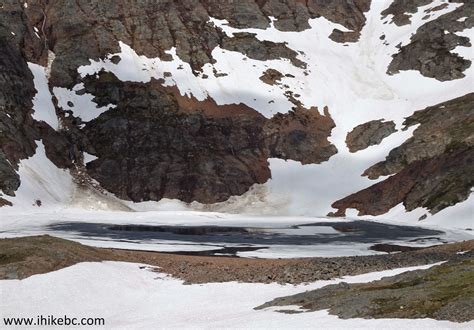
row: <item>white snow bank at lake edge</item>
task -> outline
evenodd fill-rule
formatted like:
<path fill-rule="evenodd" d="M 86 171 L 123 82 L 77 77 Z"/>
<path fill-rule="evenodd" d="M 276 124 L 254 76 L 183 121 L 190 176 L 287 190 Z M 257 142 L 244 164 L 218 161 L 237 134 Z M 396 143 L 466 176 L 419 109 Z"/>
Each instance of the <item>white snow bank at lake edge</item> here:
<path fill-rule="evenodd" d="M 146 269 L 141 269 L 139 264 L 112 262 L 82 263 L 51 273 L 33 276 L 23 280 L 14 280 L 0 281 L 0 317 L 34 317 L 38 315 L 64 315 L 84 317 L 104 317 L 106 324 L 105 328 L 124 329 L 176 328 L 185 329 L 249 328 L 276 329 L 317 328 L 409 329 L 432 328 L 472 328 L 473 322 L 459 324 L 445 321 L 437 321 L 429 319 L 379 319 L 375 320 L 357 319 L 342 320 L 323 311 L 297 314 L 286 314 L 274 312 L 270 309 L 257 311 L 253 308 L 277 297 L 290 295 L 344 281 L 350 283 L 367 282 L 411 270 L 428 268 L 434 265 L 396 269 L 348 277 L 336 280 L 316 282 L 297 286 L 272 284 L 226 283 L 214 283 L 194 285 L 183 285 L 182 281 Z"/>

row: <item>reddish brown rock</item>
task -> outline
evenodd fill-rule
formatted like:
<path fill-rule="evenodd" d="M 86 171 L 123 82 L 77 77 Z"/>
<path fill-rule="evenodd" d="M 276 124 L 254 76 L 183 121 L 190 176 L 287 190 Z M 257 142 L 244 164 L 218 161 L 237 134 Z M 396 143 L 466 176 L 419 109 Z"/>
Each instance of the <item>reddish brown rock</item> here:
<path fill-rule="evenodd" d="M 405 120 L 404 125 L 404 130 L 419 123 L 421 125 L 413 131 L 413 136 L 406 141 L 401 145 L 391 151 L 385 160 L 374 165 L 363 173 L 371 179 L 394 174 L 403 169 L 406 165 L 416 161 L 428 159 L 456 149 L 463 146 L 472 147 L 474 143 L 474 92 L 464 96 L 438 104 L 416 112 Z"/>
<path fill-rule="evenodd" d="M 385 161 L 379 163 L 366 170 L 364 174 L 372 178 L 382 176 L 392 175 L 387 179 L 335 202 L 331 205 L 338 210 L 330 215 L 343 216 L 348 208 L 358 209 L 360 215 L 379 215 L 385 213 L 398 204 L 403 203 L 407 211 L 420 207 L 426 208 L 433 214 L 445 208 L 466 200 L 469 196 L 474 185 L 474 124 L 474 92 L 461 97 L 416 112 L 405 120 L 405 129 L 412 125 L 421 124 L 414 132 L 413 137 L 391 151 Z"/>
<path fill-rule="evenodd" d="M 153 80 L 149 83 L 128 83 L 119 81 L 112 74 L 101 72 L 98 79 L 91 77 L 86 78 L 86 91 L 95 95 L 95 101 L 100 105 L 112 103 L 118 106 L 85 124 L 85 128 L 77 132 L 78 140 L 89 141 L 84 147 L 99 158 L 87 164 L 87 172 L 105 188 L 121 198 L 136 201 L 176 198 L 187 202 L 196 201 L 207 203 L 224 201 L 231 196 L 244 194 L 253 184 L 266 182 L 271 175 L 267 160 L 270 156 L 296 160 L 306 163 L 317 163 L 329 159 L 337 150 L 327 141 L 334 124 L 326 108 L 323 116 L 315 109 L 298 109 L 286 115 L 279 115 L 269 120 L 253 109 L 243 104 L 231 105 L 218 105 L 211 98 L 201 101 L 181 95 L 176 87 L 163 87 L 160 81 Z"/>
<path fill-rule="evenodd" d="M 313 163 L 317 164 L 327 160 L 332 156 L 337 153 L 337 148 L 328 141 L 331 131 L 335 126 L 334 122 L 330 115 L 327 107 L 324 108 L 324 115 L 320 114 L 317 108 L 306 109 L 302 107 L 296 107 L 287 114 L 277 114 L 266 123 L 264 130 L 268 147 L 270 151 L 270 156 L 275 158 L 288 159 L 299 161 L 303 164 L 308 164 Z"/>
<path fill-rule="evenodd" d="M 460 151 L 443 155 L 427 160 L 414 162 L 406 167 L 400 172 L 383 181 L 340 200 L 332 204 L 332 207 L 338 210 L 332 216 L 344 216 L 346 209 L 351 208 L 357 209 L 360 215 L 381 215 L 402 202 L 408 212 L 418 207 L 424 207 L 435 213 L 466 199 L 474 182 L 472 175 L 474 171 L 474 148 Z"/>

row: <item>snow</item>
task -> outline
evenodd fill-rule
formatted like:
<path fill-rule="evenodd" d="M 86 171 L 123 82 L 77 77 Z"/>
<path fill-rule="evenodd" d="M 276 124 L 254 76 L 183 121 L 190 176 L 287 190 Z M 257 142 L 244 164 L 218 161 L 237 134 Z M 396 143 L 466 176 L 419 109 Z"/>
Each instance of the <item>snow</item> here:
<path fill-rule="evenodd" d="M 90 64 L 78 68 L 78 71 L 82 77 L 96 74 L 102 70 L 114 73 L 121 81 L 148 82 L 152 79 L 164 79 L 164 86 L 172 86 L 177 85 L 182 95 L 193 95 L 200 100 L 203 100 L 208 96 L 197 83 L 197 79 L 194 75 L 189 63 L 183 62 L 177 55 L 174 47 L 165 53 L 172 56 L 173 61 L 164 61 L 158 58 L 150 59 L 145 56 L 140 56 L 128 45 L 122 42 L 118 42 L 122 52 L 115 54 L 110 54 L 106 59 L 96 61 L 90 60 Z M 115 56 L 119 56 L 121 60 L 116 64 L 110 60 Z M 173 73 L 171 77 L 165 77 L 165 72 Z"/>
<path fill-rule="evenodd" d="M 35 88 L 37 92 L 33 99 L 33 118 L 39 121 L 43 121 L 50 125 L 52 128 L 57 130 L 59 127 L 59 122 L 56 113 L 55 108 L 52 102 L 52 96 L 49 90 L 46 74 L 45 68 L 39 65 L 29 62 L 28 66 L 32 73 L 34 78 L 34 82 Z"/>
<path fill-rule="evenodd" d="M 278 31 L 272 27 L 266 30 L 250 29 L 240 30 L 228 27 L 224 21 L 213 19 L 213 23 L 219 25 L 228 34 L 239 31 L 256 33 L 258 39 L 289 43 L 287 47 L 305 53 L 299 57 L 308 64 L 308 76 L 292 72 L 305 89 L 292 91 L 301 95 L 300 100 L 308 107 L 316 104 L 321 110 L 326 104 L 336 124 L 330 139 L 340 151 L 327 162 L 317 165 L 302 165 L 298 162 L 270 159 L 272 178 L 266 185 L 268 192 L 264 201 L 247 208 L 248 213 L 258 213 L 266 202 L 277 206 L 273 212 L 280 214 L 309 215 L 322 216 L 332 211 L 331 203 L 381 180 L 370 180 L 360 176 L 366 168 L 384 159 L 388 152 L 411 136 L 416 126 L 406 131 L 400 131 L 403 120 L 415 111 L 465 94 L 472 91 L 472 84 L 466 83 L 473 80 L 474 69 L 466 70 L 466 79 L 442 83 L 422 76 L 417 71 L 407 71 L 391 76 L 384 74 L 393 54 L 398 52 L 396 45 L 407 43 L 412 33 L 425 22 L 421 20 L 425 7 L 420 7 L 417 13 L 413 15 L 411 25 L 399 27 L 392 24 L 385 26 L 379 17 L 388 2 L 378 1 L 373 3 L 358 43 L 342 45 L 331 41 L 328 36 L 336 25 L 323 18 L 310 20 L 311 29 L 299 33 Z M 394 120 L 399 131 L 387 138 L 380 144 L 354 154 L 349 153 L 345 143 L 346 134 L 355 126 L 374 119 Z M 465 211 L 453 220 L 457 226 L 467 226 L 471 224 L 474 205 L 471 199 L 449 210 L 460 208 Z M 450 4 L 444 9 L 436 12 L 429 20 L 456 9 L 461 4 Z M 403 214 L 403 218 L 413 222 L 427 211 Z M 391 46 L 385 46 L 379 38 L 382 33 L 386 36 L 385 40 Z M 464 48 L 464 56 L 473 58 L 469 48 Z M 442 1 L 434 1 L 431 6 L 439 5 Z M 240 62 L 240 71 L 246 63 Z M 440 212 L 435 218 L 440 218 L 444 212 Z M 390 219 L 400 219 L 392 217 L 384 217 Z M 431 216 L 425 222 L 431 222 Z"/>
<path fill-rule="evenodd" d="M 86 93 L 79 95 L 75 93 L 83 88 L 83 84 L 78 84 L 71 90 L 66 88 L 58 87 L 53 87 L 53 92 L 56 97 L 58 101 L 58 105 L 65 110 L 71 110 L 75 116 L 81 118 L 85 123 L 96 118 L 101 114 L 106 111 L 115 107 L 114 105 L 110 105 L 102 107 L 98 107 L 96 103 L 92 101 L 94 97 L 92 94 Z"/>
<path fill-rule="evenodd" d="M 382 161 L 389 152 L 411 136 L 416 127 L 401 132 L 403 119 L 415 111 L 472 92 L 472 84 L 465 84 L 473 79 L 474 71 L 472 67 L 467 70 L 465 79 L 446 82 L 442 82 L 422 76 L 418 71 L 405 71 L 391 77 L 385 73 L 392 55 L 398 52 L 397 44 L 406 45 L 412 34 L 422 25 L 458 8 L 461 4 L 452 3 L 423 20 L 426 10 L 442 4 L 443 0 L 437 0 L 420 8 L 411 16 L 411 24 L 399 27 L 394 24 L 383 24 L 392 18 L 380 19 L 381 11 L 389 5 L 391 1 L 375 1 L 367 15 L 367 22 L 357 43 L 339 44 L 328 38 L 333 29 L 347 30 L 343 26 L 333 23 L 322 17 L 309 20 L 310 29 L 300 32 L 286 32 L 277 30 L 273 25 L 266 29 L 239 29 L 228 26 L 227 21 L 211 18 L 209 23 L 220 27 L 229 37 L 238 32 L 254 33 L 260 41 L 283 42 L 298 53 L 298 59 L 308 64 L 306 69 L 296 67 L 287 59 L 260 61 L 251 59 L 240 53 L 229 51 L 217 47 L 211 52 L 215 63 L 204 65 L 201 75 L 195 76 L 190 66 L 178 57 L 175 48 L 168 50 L 173 60 L 167 61 L 140 56 L 125 43 L 120 42 L 121 52 L 109 55 L 105 60 L 93 61 L 77 70 L 83 76 L 95 74 L 103 69 L 115 73 L 120 80 L 148 82 L 151 78 L 162 79 L 165 86 L 176 85 L 182 95 L 194 96 L 200 101 L 210 96 L 219 104 L 244 103 L 268 117 L 289 111 L 293 106 L 284 94 L 288 90 L 300 95 L 299 99 L 306 108 L 317 106 L 320 111 L 327 105 L 336 125 L 329 139 L 340 151 L 328 161 L 318 165 L 302 165 L 298 162 L 269 159 L 273 178 L 261 188 L 257 186 L 242 197 L 212 206 L 205 206 L 195 202 L 189 206 L 175 202 L 147 203 L 143 208 L 150 210 L 171 207 L 200 210 L 206 209 L 240 213 L 309 216 L 323 216 L 334 210 L 329 206 L 335 201 L 384 179 L 370 180 L 360 175 L 364 170 L 377 162 Z M 355 126 L 374 119 L 394 120 L 398 131 L 377 145 L 351 155 L 345 144 L 345 137 Z M 474 205 L 470 199 L 451 209 L 460 209 L 455 220 L 455 226 L 467 226 L 471 221 Z M 269 86 L 258 79 L 269 67 L 294 76 L 282 78 L 281 84 Z M 422 209 L 409 213 L 401 212 L 397 206 L 390 214 L 413 223 L 427 211 Z M 471 48 L 459 47 L 454 51 L 467 58 L 472 58 Z M 112 56 L 119 56 L 122 60 L 117 64 L 111 63 Z M 444 211 L 433 217 L 429 216 L 426 222 L 439 219 Z M 458 33 L 472 38 L 472 29 Z M 143 206 L 128 205 L 139 210 Z M 216 77 L 215 72 L 227 74 Z M 385 35 L 385 40 L 380 40 L 380 35 Z M 164 72 L 171 74 L 165 78 Z M 377 217 L 391 219 L 395 217 Z"/>
<path fill-rule="evenodd" d="M 2 197 L 12 202 L 15 206 L 12 211 L 5 208 L 1 209 L 2 218 L 0 222 L 3 230 L 10 219 L 7 215 L 10 211 L 17 212 L 20 210 L 27 212 L 33 217 L 29 219 L 30 223 L 34 223 L 35 213 L 40 208 L 36 204 L 37 200 L 41 201 L 41 207 L 48 209 L 60 206 L 67 204 L 70 200 L 75 188 L 72 178 L 68 171 L 57 168 L 47 157 L 45 151 L 42 141 L 36 141 L 37 146 L 36 152 L 32 157 L 20 161 L 18 174 L 20 175 L 21 183 L 15 197 L 5 196 Z"/>
<path fill-rule="evenodd" d="M 288 229 L 291 225 L 364 219 L 392 224 L 406 224 L 444 230 L 443 241 L 472 240 L 474 233 L 465 229 L 473 227 L 474 196 L 433 216 L 423 207 L 408 213 L 401 204 L 380 217 L 358 216 L 356 210 L 348 210 L 346 219 L 325 218 L 332 202 L 384 179 L 370 180 L 360 175 L 364 170 L 385 158 L 389 151 L 411 137 L 416 126 L 401 132 L 403 120 L 417 110 L 472 92 L 474 83 L 474 65 L 466 70 L 464 79 L 442 82 L 422 76 L 418 71 L 405 71 L 392 76 L 385 74 L 392 55 L 398 52 L 397 44 L 406 45 L 415 31 L 423 24 L 458 8 L 461 4 L 452 2 L 423 21 L 424 11 L 446 2 L 436 0 L 411 15 L 411 24 L 399 27 L 389 23 L 392 17 L 381 20 L 381 11 L 390 4 L 390 0 L 373 1 L 358 43 L 339 44 L 327 38 L 334 28 L 344 31 L 348 30 L 322 17 L 309 20 L 311 28 L 301 32 L 278 31 L 272 24 L 266 29 L 238 29 L 230 27 L 225 20 L 211 18 L 209 23 L 218 26 L 230 37 L 239 32 L 254 33 L 259 40 L 285 43 L 299 54 L 297 58 L 307 64 L 307 69 L 296 67 L 287 59 L 258 61 L 241 54 L 216 47 L 212 52 L 214 64 L 206 64 L 196 77 L 190 65 L 178 57 L 175 47 L 166 52 L 172 60 L 149 58 L 138 54 L 127 44 L 120 42 L 120 52 L 77 68 L 80 76 L 95 75 L 102 69 L 113 73 L 122 81 L 145 82 L 158 78 L 166 86 L 176 86 L 181 94 L 201 100 L 211 97 L 220 105 L 244 103 L 269 118 L 276 114 L 289 112 L 293 106 L 284 93 L 288 91 L 301 95 L 297 98 L 307 108 L 317 106 L 320 112 L 326 105 L 336 125 L 329 139 L 339 150 L 329 161 L 316 165 L 303 165 L 299 162 L 269 159 L 272 177 L 266 184 L 253 186 L 247 193 L 213 205 L 187 204 L 176 200 L 136 203 L 121 201 L 110 194 L 92 194 L 78 190 L 69 172 L 58 168 L 47 158 L 43 143 L 38 141 L 35 155 L 19 163 L 21 185 L 15 197 L 1 196 L 14 203 L 13 207 L 0 208 L 0 238 L 50 234 L 94 246 L 159 251 L 199 251 L 220 249 L 223 244 L 201 242 L 195 243 L 167 240 L 120 240 L 104 237 L 87 237 L 78 233 L 53 231 L 48 226 L 64 222 L 79 223 L 166 225 L 218 225 L 265 228 L 269 233 L 308 235 L 337 235 L 331 227 Z M 296 286 L 284 286 L 276 284 L 214 283 L 184 286 L 182 281 L 128 263 L 104 262 L 100 263 L 82 263 L 56 272 L 33 276 L 22 281 L 0 281 L 0 319 L 7 316 L 66 315 L 106 317 L 106 328 L 146 328 L 158 327 L 187 328 L 312 328 L 388 328 L 474 328 L 474 322 L 459 324 L 426 319 L 410 320 L 385 319 L 379 320 L 342 320 L 323 311 L 299 314 L 276 313 L 274 308 L 256 312 L 253 308 L 276 297 L 293 294 L 340 282 L 367 282 L 412 269 L 423 269 L 431 266 L 406 268 Z M 369 250 L 370 243 L 296 246 L 278 245 L 256 251 L 238 252 L 240 257 L 275 258 L 379 254 Z M 33 119 L 45 122 L 55 129 L 61 129 L 47 84 L 55 54 L 49 50 L 47 68 L 28 62 L 37 92 L 33 100 Z M 376 145 L 352 155 L 345 146 L 345 137 L 355 126 L 374 119 L 394 120 L 398 131 Z M 85 122 L 93 120 L 106 111 L 113 111 L 114 105 L 98 108 L 91 94 L 77 95 L 84 86 L 79 84 L 71 89 L 54 87 L 53 92 L 60 106 Z M 269 67 L 294 77 L 282 77 L 281 83 L 273 86 L 263 83 L 259 78 Z M 452 52 L 474 61 L 472 48 L 458 46 Z M 427 238 L 418 242 L 403 242 L 403 245 L 422 246 L 433 245 L 432 241 Z M 455 33 L 474 40 L 474 28 Z M 97 159 L 95 155 L 84 153 L 84 164 Z M 120 56 L 120 62 L 113 64 L 113 56 Z M 424 213 L 429 215 L 424 221 L 417 221 Z M 280 309 L 298 309 L 291 305 Z M 131 212 L 120 211 L 129 208 Z"/>
<path fill-rule="evenodd" d="M 97 159 L 97 157 L 93 155 L 86 152 L 83 153 L 84 157 L 84 164 L 86 164 Z"/>
<path fill-rule="evenodd" d="M 459 46 L 458 46 L 451 52 L 457 54 L 462 57 L 468 59 L 472 61 L 474 57 L 473 51 L 471 47 Z M 471 40 L 471 44 L 474 39 L 474 28 L 469 28 L 471 29 L 466 29 L 460 32 L 457 32 L 456 35 L 461 36 L 467 37 Z M 470 81 L 471 85 L 474 85 L 474 80 L 471 76 L 468 81 Z"/>
<path fill-rule="evenodd" d="M 180 59 L 174 47 L 167 51 L 171 61 L 139 55 L 127 44 L 120 42 L 120 52 L 77 68 L 80 76 L 95 75 L 101 70 L 112 72 L 122 81 L 147 82 L 153 79 L 161 79 L 164 86 L 176 86 L 182 95 L 193 96 L 200 100 L 211 97 L 219 104 L 244 103 L 269 118 L 277 112 L 286 113 L 293 106 L 283 93 L 290 91 L 299 95 L 299 99 L 306 108 L 317 106 L 321 112 L 326 105 L 336 125 L 329 139 L 338 148 L 338 153 L 322 164 L 303 165 L 292 160 L 268 159 L 273 177 L 266 184 L 253 186 L 245 195 L 232 197 L 227 201 L 210 205 L 204 205 L 196 202 L 188 204 L 175 200 L 164 199 L 159 202 L 134 203 L 120 200 L 110 195 L 88 195 L 66 188 L 64 198 L 72 202 L 62 206 L 111 211 L 126 208 L 140 212 L 157 211 L 174 211 L 173 222 L 184 211 L 210 212 L 226 219 L 241 219 L 236 213 L 252 216 L 261 216 L 272 224 L 278 216 L 293 216 L 300 223 L 309 217 L 323 218 L 333 210 L 330 205 L 335 201 L 384 179 L 372 180 L 361 176 L 364 170 L 385 158 L 388 152 L 412 136 L 415 126 L 401 132 L 403 120 L 415 111 L 468 93 L 473 91 L 474 65 L 466 70 L 464 79 L 442 82 L 422 76 L 418 71 L 404 71 L 392 76 L 385 74 L 392 55 L 398 52 L 397 45 L 408 43 L 412 34 L 423 24 L 458 8 L 460 3 L 447 3 L 447 7 L 432 13 L 428 20 L 423 20 L 424 11 L 446 2 L 438 0 L 420 8 L 411 17 L 411 24 L 399 27 L 390 22 L 391 16 L 381 20 L 381 12 L 390 4 L 390 0 L 372 1 L 370 12 L 366 13 L 367 21 L 358 43 L 339 44 L 328 38 L 333 29 L 347 30 L 343 26 L 333 23 L 322 17 L 309 20 L 311 28 L 301 32 L 278 31 L 272 24 L 266 29 L 237 29 L 229 26 L 225 20 L 211 18 L 209 23 L 218 26 L 230 37 L 237 32 L 254 33 L 259 40 L 285 43 L 298 54 L 297 58 L 308 64 L 306 69 L 296 67 L 287 59 L 264 61 L 253 60 L 241 54 L 216 47 L 212 52 L 214 63 L 205 65 L 202 73 L 195 76 L 189 64 Z M 474 211 L 474 200 L 471 196 L 465 201 L 431 216 L 423 207 L 407 213 L 402 205 L 397 205 L 386 214 L 376 217 L 357 216 L 356 210 L 347 210 L 347 218 L 403 223 L 413 225 L 449 227 L 456 229 L 471 228 Z M 394 120 L 397 131 L 377 145 L 351 154 L 345 144 L 345 137 L 355 126 L 374 119 Z M 113 105 L 98 109 L 91 94 L 77 95 L 84 85 L 78 84 L 72 89 L 53 87 L 53 92 L 61 106 L 86 122 L 96 118 L 105 111 L 113 111 Z M 35 99 L 35 119 L 47 121 L 54 129 L 59 126 L 52 104 L 46 78 L 55 54 L 50 52 L 46 69 L 30 63 L 38 93 Z M 279 85 L 270 86 L 262 82 L 259 78 L 269 67 L 296 78 L 284 77 Z M 472 48 L 458 46 L 453 52 L 474 61 Z M 474 39 L 474 28 L 456 33 Z M 94 155 L 84 154 L 86 163 L 96 159 Z M 121 57 L 116 65 L 113 56 Z M 135 220 L 141 217 L 134 214 L 130 218 Z M 427 219 L 418 221 L 426 213 Z M 12 210 L 20 211 L 15 205 Z"/>
<path fill-rule="evenodd" d="M 433 265 L 397 269 L 354 276 L 328 281 L 319 281 L 305 285 L 254 284 L 233 282 L 186 285 L 180 280 L 169 277 L 162 273 L 153 272 L 145 265 L 115 262 L 82 263 L 51 273 L 33 276 L 23 280 L 14 280 L 0 281 L 0 291 L 2 295 L 0 302 L 0 318 L 9 317 L 36 317 L 36 315 L 48 315 L 76 317 L 100 317 L 105 318 L 105 328 L 124 329 L 177 328 L 181 329 L 254 328 L 267 328 L 290 329 L 314 328 L 316 323 L 319 328 L 408 329 L 433 328 L 472 328 L 474 322 L 456 323 L 426 319 L 379 319 L 375 320 L 359 319 L 342 320 L 323 311 L 294 314 L 279 313 L 274 311 L 286 307 L 255 310 L 253 308 L 280 296 L 290 295 L 345 281 L 349 283 L 367 282 L 417 269 L 427 269 Z"/>

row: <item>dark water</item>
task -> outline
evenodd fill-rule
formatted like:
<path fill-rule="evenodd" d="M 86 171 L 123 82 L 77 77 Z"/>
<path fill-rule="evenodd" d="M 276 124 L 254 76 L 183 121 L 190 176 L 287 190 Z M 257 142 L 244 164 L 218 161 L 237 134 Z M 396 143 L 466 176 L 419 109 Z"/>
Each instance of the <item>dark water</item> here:
<path fill-rule="evenodd" d="M 219 250 L 192 252 L 178 252 L 184 254 L 214 255 L 214 253 L 235 255 L 238 251 L 250 251 L 267 247 L 273 245 L 294 245 L 292 246 L 362 243 L 376 244 L 389 241 L 412 242 L 419 240 L 441 241 L 440 235 L 444 232 L 418 227 L 391 225 L 366 221 L 356 221 L 352 222 L 324 222 L 285 227 L 278 227 L 278 229 L 285 229 L 286 233 L 276 233 L 267 228 L 219 226 L 171 226 L 159 225 L 155 226 L 149 225 L 115 225 L 95 223 L 79 223 L 73 222 L 50 225 L 47 229 L 53 232 L 66 232 L 92 239 L 104 238 L 119 241 L 141 241 L 146 242 L 151 240 L 172 241 L 187 243 L 219 245 L 223 248 Z M 313 227 L 331 227 L 337 231 L 333 233 L 317 233 L 309 235 L 298 234 L 296 230 L 300 231 L 306 229 L 310 231 L 316 229 Z M 227 243 L 233 247 L 226 247 Z M 295 230 L 294 235 L 291 230 Z"/>

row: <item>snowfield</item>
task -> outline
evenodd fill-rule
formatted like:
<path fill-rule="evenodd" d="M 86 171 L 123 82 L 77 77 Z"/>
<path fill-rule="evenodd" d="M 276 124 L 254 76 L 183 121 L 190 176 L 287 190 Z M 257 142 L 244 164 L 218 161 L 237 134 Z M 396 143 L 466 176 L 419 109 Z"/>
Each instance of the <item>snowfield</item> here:
<path fill-rule="evenodd" d="M 291 329 L 314 328 L 408 329 L 439 328 L 473 329 L 474 322 L 458 323 L 428 319 L 407 320 L 403 319 L 380 319 L 376 320 L 358 319 L 342 320 L 323 311 L 295 314 L 278 313 L 273 309 L 255 311 L 253 308 L 280 296 L 290 295 L 318 288 L 343 281 L 350 283 L 367 282 L 411 270 L 428 268 L 434 265 L 398 269 L 355 276 L 329 281 L 319 281 L 305 285 L 251 284 L 231 282 L 227 283 L 212 283 L 200 285 L 183 285 L 182 281 L 152 271 L 144 265 L 115 262 L 104 262 L 100 263 L 82 263 L 51 273 L 33 276 L 24 280 L 10 280 L 0 281 L 0 319 L 7 317 L 36 317 L 36 315 L 47 315 L 75 317 L 98 317 L 105 318 L 105 329 L 140 329 L 163 328 L 194 329 L 251 328 Z"/>
<path fill-rule="evenodd" d="M 287 59 L 257 61 L 240 53 L 216 47 L 212 52 L 213 62 L 206 64 L 200 74 L 194 75 L 190 65 L 181 59 L 174 48 L 168 49 L 171 61 L 139 55 L 130 45 L 120 41 L 120 52 L 77 68 L 80 77 L 97 74 L 102 70 L 114 73 L 121 81 L 148 82 L 152 79 L 162 80 L 164 86 L 176 86 L 181 94 L 201 100 L 212 98 L 219 105 L 243 103 L 269 118 L 278 113 L 288 113 L 294 105 L 285 94 L 289 92 L 306 108 L 322 112 L 326 106 L 336 125 L 329 139 L 337 148 L 338 153 L 322 164 L 303 165 L 293 160 L 268 159 L 273 177 L 264 184 L 254 186 L 246 193 L 212 205 L 165 199 L 158 202 L 133 202 L 121 200 L 112 194 L 79 187 L 69 171 L 57 168 L 48 158 L 42 141 L 38 141 L 35 155 L 19 163 L 20 186 L 15 197 L 0 195 L 12 203 L 13 207 L 0 207 L 0 238 L 49 234 L 97 247 L 157 251 L 204 251 L 221 249 L 225 245 L 213 242 L 148 239 L 125 239 L 89 235 L 83 232 L 54 229 L 57 224 L 68 223 L 74 224 L 200 226 L 258 227 L 272 233 L 306 235 L 340 235 L 330 227 L 288 229 L 292 226 L 320 222 L 376 221 L 391 225 L 408 225 L 443 231 L 438 240 L 424 236 L 420 241 L 385 241 L 393 244 L 423 246 L 474 239 L 474 196 L 434 215 L 421 208 L 408 213 L 401 203 L 382 216 L 358 216 L 356 210 L 348 210 L 346 218 L 328 218 L 332 203 L 384 179 L 371 180 L 360 175 L 369 167 L 385 158 L 391 150 L 411 137 L 416 126 L 402 132 L 402 122 L 414 112 L 474 91 L 474 64 L 464 72 L 466 78 L 442 82 L 422 76 L 418 71 L 404 71 L 392 76 L 385 73 L 394 53 L 398 52 L 397 45 L 404 45 L 421 25 L 458 8 L 461 4 L 438 0 L 420 8 L 411 17 L 411 24 L 399 27 L 391 22 L 391 15 L 381 20 L 381 12 L 389 6 L 392 0 L 373 0 L 359 42 L 342 44 L 332 41 L 329 36 L 335 27 L 343 32 L 347 29 L 322 17 L 309 20 L 310 29 L 300 32 L 278 31 L 273 24 L 267 29 L 235 29 L 224 20 L 210 18 L 209 23 L 221 28 L 229 37 L 242 32 L 253 33 L 259 40 L 283 43 L 298 54 L 297 59 L 307 64 L 306 68 L 296 66 Z M 79 263 L 52 273 L 31 276 L 23 280 L 0 280 L 0 320 L 6 317 L 35 317 L 41 315 L 105 318 L 105 329 L 144 329 L 163 328 L 196 329 L 249 328 L 285 329 L 474 329 L 474 322 L 458 323 L 428 319 L 357 319 L 343 320 L 324 311 L 292 314 L 279 313 L 277 307 L 258 311 L 254 308 L 277 297 L 291 295 L 344 281 L 350 283 L 368 282 L 410 270 L 430 268 L 434 265 L 396 269 L 301 285 L 257 284 L 232 282 L 188 285 L 146 265 L 119 262 Z M 114 110 L 115 105 L 97 106 L 93 95 L 79 92 L 85 87 L 80 83 L 71 89 L 48 86 L 49 74 L 54 55 L 51 51 L 47 68 L 28 62 L 37 92 L 33 100 L 33 119 L 47 123 L 55 130 L 61 130 L 53 102 L 54 97 L 60 106 L 85 122 L 93 120 L 105 112 Z M 263 250 L 237 252 L 238 257 L 262 258 L 326 257 L 382 254 L 368 249 L 373 243 L 360 242 L 351 244 L 331 243 L 323 245 L 272 245 Z M 350 154 L 345 142 L 347 134 L 357 125 L 377 119 L 394 120 L 397 131 L 378 144 Z M 278 70 L 285 76 L 276 85 L 268 85 L 259 79 L 268 68 Z M 473 48 L 457 47 L 453 52 L 474 62 Z M 457 33 L 474 41 L 474 28 Z M 84 163 L 95 160 L 98 156 L 84 153 Z M 425 18 L 427 9 L 447 4 Z M 237 247 L 231 243 L 224 247 Z"/>
<path fill-rule="evenodd" d="M 364 170 L 385 158 L 388 152 L 410 138 L 416 126 L 401 132 L 402 120 L 417 110 L 472 92 L 474 84 L 474 65 L 465 71 L 466 78 L 443 82 L 422 76 L 418 71 L 404 71 L 392 76 L 385 74 L 392 55 L 398 51 L 395 45 L 408 43 L 410 37 L 422 24 L 454 10 L 461 5 L 438 0 L 420 8 L 411 17 L 411 24 L 399 27 L 391 22 L 391 15 L 381 20 L 381 12 L 391 4 L 390 0 L 372 1 L 371 9 L 366 14 L 367 22 L 362 31 L 359 42 L 342 44 L 334 42 L 328 37 L 334 28 L 347 29 L 322 17 L 309 20 L 311 28 L 301 32 L 285 32 L 277 30 L 273 25 L 266 29 L 238 29 L 230 27 L 225 20 L 211 18 L 209 23 L 218 26 L 229 36 L 239 32 L 254 33 L 259 40 L 286 43 L 288 47 L 298 53 L 297 59 L 307 63 L 307 68 L 296 67 L 287 59 L 264 61 L 254 60 L 240 53 L 217 48 L 211 53 L 216 63 L 204 65 L 202 74 L 195 76 L 189 64 L 181 60 L 173 47 L 168 52 L 171 62 L 139 55 L 127 44 L 120 42 L 121 53 L 112 54 L 101 60 L 90 60 L 90 64 L 79 67 L 78 72 L 82 77 L 97 74 L 101 69 L 115 73 L 123 81 L 146 82 L 153 78 L 162 79 L 165 86 L 176 86 L 182 95 L 193 96 L 202 101 L 211 96 L 219 105 L 244 103 L 268 117 L 290 111 L 293 105 L 284 94 L 289 91 L 308 109 L 315 106 L 321 111 L 326 105 L 336 124 L 329 139 L 338 148 L 338 153 L 322 164 L 303 165 L 299 162 L 269 159 L 272 177 L 266 184 L 253 186 L 246 194 L 212 205 L 165 200 L 158 202 L 130 203 L 108 195 L 87 196 L 75 188 L 68 173 L 55 167 L 44 155 L 44 148 L 40 145 L 35 156 L 20 162 L 20 171 L 22 185 L 16 197 L 3 196 L 14 204 L 13 209 L 22 212 L 29 209 L 36 214 L 35 200 L 40 199 L 44 209 L 79 207 L 86 209 L 153 211 L 173 210 L 206 211 L 249 215 L 323 217 L 333 210 L 330 205 L 335 201 L 384 179 L 372 180 L 361 176 Z M 427 210 L 420 208 L 408 213 L 400 203 L 386 214 L 376 217 L 359 217 L 354 210 L 348 210 L 347 218 L 399 222 L 422 225 L 437 225 L 454 228 L 471 228 L 474 211 L 474 198 L 470 198 L 431 216 Z M 377 145 L 355 153 L 350 153 L 345 143 L 346 134 L 359 124 L 376 119 L 394 120 L 397 131 Z M 70 90 L 56 87 L 52 91 L 60 105 L 85 121 L 90 121 L 105 111 L 114 111 L 114 105 L 100 108 L 92 101 L 93 95 L 76 93 L 84 86 L 79 84 Z M 29 63 L 38 93 L 34 100 L 34 118 L 48 122 L 55 130 L 59 127 L 47 83 L 49 69 Z M 281 83 L 271 86 L 262 82 L 259 78 L 269 67 L 291 75 L 282 78 Z M 472 49 L 458 46 L 454 51 L 464 57 L 474 61 Z M 425 11 L 443 3 L 448 6 L 433 12 L 426 18 Z M 474 40 L 474 29 L 467 29 L 458 33 Z M 93 160 L 95 155 L 85 155 L 85 162 Z M 35 181 L 52 175 L 53 180 Z M 426 213 L 427 218 L 421 222 L 416 221 Z M 111 59 L 118 55 L 121 60 L 117 63 Z M 54 61 L 54 54 L 50 54 L 50 62 Z M 6 211 L 2 207 L 0 214 L 4 215 Z"/>

